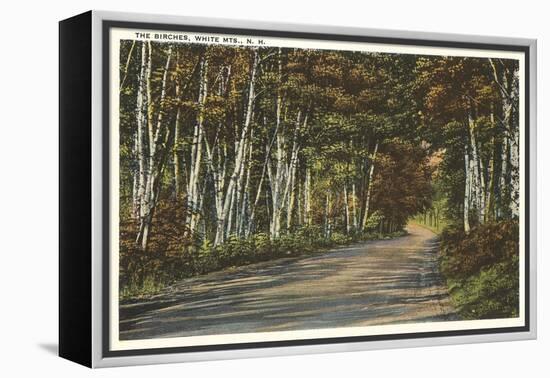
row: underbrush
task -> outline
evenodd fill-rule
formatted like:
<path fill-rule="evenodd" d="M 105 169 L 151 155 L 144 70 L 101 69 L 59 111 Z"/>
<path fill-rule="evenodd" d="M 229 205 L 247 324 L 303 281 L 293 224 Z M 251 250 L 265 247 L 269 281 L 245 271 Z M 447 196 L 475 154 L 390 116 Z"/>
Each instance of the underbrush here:
<path fill-rule="evenodd" d="M 294 257 L 326 251 L 327 249 L 360 241 L 395 237 L 405 235 L 405 230 L 383 235 L 375 232 L 346 234 L 341 232 L 333 232 L 329 238 L 325 237 L 321 228 L 317 226 L 302 227 L 291 233 L 282 234 L 279 238 L 271 239 L 266 233 L 259 233 L 246 238 L 230 236 L 224 244 L 215 247 L 207 241 L 185 239 L 176 232 L 167 227 L 162 229 L 162 240 L 152 235 L 149 250 L 144 252 L 134 246 L 135 235 L 131 230 L 135 228 L 132 224 L 121 225 L 120 262 L 120 295 L 121 299 L 151 295 L 156 293 L 177 280 L 223 269 L 286 257 Z"/>
<path fill-rule="evenodd" d="M 447 279 L 451 297 L 462 318 L 467 319 L 507 318 L 519 316 L 519 228 L 517 220 L 480 225 L 467 234 L 456 228 L 448 228 L 441 234 L 441 272 Z"/>

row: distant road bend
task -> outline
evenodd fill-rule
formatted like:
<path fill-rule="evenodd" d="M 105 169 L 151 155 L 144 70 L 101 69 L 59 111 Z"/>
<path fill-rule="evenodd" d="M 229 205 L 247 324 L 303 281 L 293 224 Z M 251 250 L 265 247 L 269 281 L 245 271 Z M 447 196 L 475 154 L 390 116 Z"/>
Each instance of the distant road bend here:
<path fill-rule="evenodd" d="M 451 320 L 456 319 L 446 288 L 437 270 L 437 240 L 435 234 L 421 226 L 408 225 L 409 235 L 389 240 L 371 241 L 332 250 L 312 256 L 276 260 L 217 272 L 181 281 L 159 295 L 146 299 L 120 303 L 120 340 L 217 334 L 295 330 Z"/>

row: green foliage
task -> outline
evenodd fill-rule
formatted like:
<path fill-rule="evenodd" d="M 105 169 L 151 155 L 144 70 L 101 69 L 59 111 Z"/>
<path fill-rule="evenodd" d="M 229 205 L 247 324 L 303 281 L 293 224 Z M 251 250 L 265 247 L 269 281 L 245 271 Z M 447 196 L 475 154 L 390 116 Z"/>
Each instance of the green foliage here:
<path fill-rule="evenodd" d="M 369 216 L 365 225 L 365 231 L 368 232 L 372 232 L 376 230 L 379 226 L 380 222 L 384 219 L 384 217 L 380 210 L 376 210 Z"/>
<path fill-rule="evenodd" d="M 517 221 L 506 221 L 497 223 L 492 223 L 478 226 L 468 234 L 457 228 L 448 228 L 442 233 L 441 250 L 442 254 L 440 267 L 443 274 L 447 278 L 452 298 L 463 317 L 467 319 L 501 318 L 518 316 L 519 310 L 519 230 Z"/>
<path fill-rule="evenodd" d="M 433 197 L 431 201 L 431 205 L 423 211 L 412 218 L 414 222 L 427 228 L 439 235 L 452 223 L 452 219 L 449 218 L 448 207 L 448 200 L 445 192 L 442 186 L 442 181 L 436 173 L 436 178 L 432 181 L 433 189 Z"/>
<path fill-rule="evenodd" d="M 510 261 L 502 262 L 482 268 L 479 272 L 466 279 L 461 281 L 449 279 L 449 288 L 454 302 L 460 311 L 462 318 L 467 319 L 492 319 L 516 317 L 519 316 L 518 279 L 518 261 L 517 257 Z"/>

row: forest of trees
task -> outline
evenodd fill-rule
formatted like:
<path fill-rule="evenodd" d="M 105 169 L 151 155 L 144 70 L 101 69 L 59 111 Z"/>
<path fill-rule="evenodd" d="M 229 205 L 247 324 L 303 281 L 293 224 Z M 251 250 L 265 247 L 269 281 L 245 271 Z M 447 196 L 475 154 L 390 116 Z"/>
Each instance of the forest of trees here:
<path fill-rule="evenodd" d="M 291 236 L 306 234 L 315 239 L 354 241 L 374 234 L 384 235 L 402 231 L 410 218 L 437 209 L 439 216 L 466 235 L 481 225 L 518 220 L 519 202 L 519 107 L 518 62 L 513 60 L 280 48 L 158 43 L 147 41 L 122 41 L 120 52 L 120 212 L 122 261 L 145 270 L 144 256 L 176 256 L 216 254 L 229 243 L 243 243 L 261 236 L 266 244 Z"/>

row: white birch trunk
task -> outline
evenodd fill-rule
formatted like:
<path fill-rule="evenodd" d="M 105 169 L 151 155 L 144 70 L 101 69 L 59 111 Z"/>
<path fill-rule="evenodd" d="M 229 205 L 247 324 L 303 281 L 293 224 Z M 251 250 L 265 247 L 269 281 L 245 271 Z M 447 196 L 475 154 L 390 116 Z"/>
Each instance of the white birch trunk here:
<path fill-rule="evenodd" d="M 161 173 L 163 166 L 160 161 L 158 150 L 163 129 L 163 114 L 164 110 L 163 106 L 165 100 L 167 79 L 172 53 L 172 46 L 170 45 L 168 50 L 163 77 L 161 85 L 161 94 L 159 103 L 159 112 L 156 129 L 152 126 L 152 104 L 148 102 L 148 123 L 149 137 L 153 136 L 153 140 L 149 140 L 149 150 L 147 166 L 147 175 L 145 187 L 144 202 L 140 206 L 145 208 L 141 220 L 140 229 L 137 238 L 138 243 L 140 243 L 142 250 L 146 250 L 154 211 L 156 205 L 157 195 L 157 180 Z M 149 49 L 148 74 L 147 83 L 148 101 L 152 101 L 151 96 L 151 80 L 150 75 L 151 71 L 151 58 L 152 52 L 150 42 Z"/>
<path fill-rule="evenodd" d="M 225 236 L 226 238 L 230 236 L 232 234 L 233 228 L 234 211 L 236 199 L 236 190 L 231 191 L 231 196 L 229 204 L 229 208 L 227 216 L 227 223 L 225 231 Z"/>
<path fill-rule="evenodd" d="M 465 170 L 464 169 L 465 177 L 464 197 L 463 210 L 463 219 L 464 231 L 469 234 L 470 228 L 470 222 L 469 218 L 470 206 L 470 175 L 471 173 L 470 166 L 469 151 L 468 153 L 469 148 L 468 144 L 465 144 L 464 150 Z"/>
<path fill-rule="evenodd" d="M 153 52 L 152 49 L 152 45 L 150 41 L 147 42 L 148 48 L 148 52 L 146 74 L 146 85 L 147 107 L 147 125 L 149 148 L 149 152 L 153 148 L 152 146 L 154 143 L 154 133 L 153 114 L 154 110 L 153 106 L 152 89 L 152 56 Z"/>
<path fill-rule="evenodd" d="M 176 200 L 178 200 L 180 196 L 181 190 L 180 172 L 181 170 L 180 164 L 179 149 L 179 138 L 178 138 L 181 114 L 180 116 L 180 110 L 178 109 L 176 117 L 175 136 L 174 147 L 173 151 L 174 173 L 173 171 L 174 177 L 174 195 Z"/>
<path fill-rule="evenodd" d="M 504 138 L 503 140 L 501 154 L 501 172 L 500 176 L 499 181 L 500 194 L 499 195 L 501 203 L 504 198 L 507 188 L 507 179 L 509 172 L 509 145 L 508 138 Z M 503 216 L 501 207 L 499 209 L 499 217 Z"/>
<path fill-rule="evenodd" d="M 357 215 L 356 196 L 356 186 L 354 182 L 352 185 L 352 211 L 353 225 L 353 229 L 356 230 L 357 230 Z"/>
<path fill-rule="evenodd" d="M 249 213 L 250 209 L 250 182 L 253 151 L 253 130 L 251 130 L 249 145 L 249 155 L 247 163 L 246 175 L 246 179 L 243 192 L 243 198 L 242 202 L 239 222 L 237 231 L 239 236 L 245 236 L 245 222 Z"/>
<path fill-rule="evenodd" d="M 134 207 L 134 215 L 137 219 L 144 215 L 142 211 L 142 201 L 145 195 L 146 175 L 146 155 L 145 146 L 146 142 L 145 137 L 145 133 L 147 117 L 146 115 L 147 109 L 145 81 L 146 83 L 146 67 L 147 51 L 145 42 L 141 42 L 141 58 L 140 71 L 138 77 L 138 87 L 136 103 L 136 112 L 137 130 L 135 140 L 135 147 L 138 164 L 135 181 L 135 191 L 133 209 Z"/>
<path fill-rule="evenodd" d="M 472 179 L 470 183 L 472 189 L 472 193 L 474 197 L 475 208 L 477 213 L 477 219 L 478 223 L 482 223 L 484 219 L 485 211 L 484 188 L 484 182 L 480 168 L 481 167 L 480 158 L 478 151 L 476 132 L 476 124 L 470 111 L 468 117 L 468 125 L 472 155 L 470 162 L 472 173 Z"/>
<path fill-rule="evenodd" d="M 290 230 L 292 223 L 292 218 L 295 201 L 295 183 L 296 167 L 298 163 L 298 159 L 297 156 L 290 171 L 289 186 L 288 202 L 287 209 L 287 230 Z"/>
<path fill-rule="evenodd" d="M 133 52 L 136 45 L 137 41 L 134 40 L 130 48 L 127 58 L 122 79 L 120 80 L 119 91 L 121 91 L 125 84 L 128 75 L 129 67 Z"/>
<path fill-rule="evenodd" d="M 233 204 L 235 216 L 235 234 L 239 235 L 239 229 L 241 220 L 241 216 L 240 209 L 242 204 L 243 192 L 242 194 L 243 188 L 243 178 L 245 174 L 245 166 L 247 159 L 246 153 L 248 150 L 248 137 L 243 142 L 245 154 L 242 160 L 237 180 L 236 188 L 235 192 L 235 203 Z"/>
<path fill-rule="evenodd" d="M 379 145 L 376 141 L 374 150 L 371 161 L 371 164 L 369 169 L 369 173 L 366 197 L 365 205 L 365 209 L 361 227 L 360 229 L 364 231 L 367 224 L 369 214 L 371 194 L 373 185 L 374 170 L 376 161 L 376 157 Z"/>
<path fill-rule="evenodd" d="M 301 126 L 301 110 L 298 113 L 294 135 L 293 145 L 292 149 L 291 158 L 289 169 L 289 175 L 287 185 L 285 192 L 288 197 L 287 212 L 287 229 L 290 229 L 292 221 L 292 217 L 295 201 L 295 181 L 296 172 L 298 164 L 298 154 L 300 149 L 299 142 L 299 134 L 301 129 L 307 126 L 308 115 L 306 114 L 304 118 L 303 124 Z"/>
<path fill-rule="evenodd" d="M 300 180 L 296 180 L 296 185 L 298 188 L 298 195 L 296 203 L 296 214 L 298 217 L 298 225 L 301 226 L 304 224 L 304 220 L 302 208 L 304 192 L 303 188 L 302 183 Z"/>
<path fill-rule="evenodd" d="M 266 153 L 265 158 L 260 177 L 254 202 L 252 206 L 251 213 L 245 237 L 247 237 L 250 235 L 254 226 L 255 216 L 255 211 L 259 202 L 264 179 L 266 174 L 270 172 L 270 159 L 271 150 L 275 141 L 278 130 L 276 129 L 272 138 L 270 142 L 266 147 Z M 264 116 L 264 124 L 267 129 L 267 123 Z M 267 219 L 271 219 L 269 215 Z"/>
<path fill-rule="evenodd" d="M 204 104 L 208 95 L 208 62 L 207 58 L 203 58 L 200 69 L 200 79 L 198 103 L 199 109 L 194 129 L 193 142 L 191 151 L 190 168 L 187 195 L 187 207 L 188 215 L 186 223 L 186 233 L 191 236 L 195 230 L 199 217 L 199 203 L 200 195 L 198 186 L 202 156 L 204 112 Z"/>
<path fill-rule="evenodd" d="M 137 108 L 137 138 L 138 150 L 139 172 L 138 206 L 139 210 L 139 216 L 140 220 L 144 218 L 145 214 L 145 208 L 144 204 L 145 200 L 145 193 L 147 178 L 147 146 L 147 136 L 146 132 L 148 117 L 147 91 L 146 86 L 148 71 L 147 64 L 147 45 L 142 41 L 141 67 L 140 74 L 138 81 Z"/>
<path fill-rule="evenodd" d="M 304 221 L 306 225 L 310 226 L 311 224 L 311 172 L 309 167 L 306 167 L 305 179 L 304 188 Z"/>
<path fill-rule="evenodd" d="M 221 242 L 216 238 L 221 234 L 223 234 L 223 229 L 220 229 L 220 222 L 223 212 L 223 177 L 225 174 L 221 167 L 220 161 L 221 157 L 220 149 L 218 145 L 214 145 L 213 150 L 218 150 L 218 164 L 214 166 L 214 161 L 213 152 L 208 143 L 208 139 L 204 138 L 205 147 L 206 153 L 207 165 L 213 181 L 214 189 L 214 196 L 216 215 L 216 237 L 213 244 L 216 246 Z"/>
<path fill-rule="evenodd" d="M 500 61 L 489 59 L 493 72 L 493 78 L 500 92 L 504 114 L 504 119 L 503 123 L 506 129 L 507 133 L 504 138 L 502 156 L 502 165 L 500 181 L 500 185 L 501 194 L 504 188 L 510 188 L 510 198 L 504 198 L 509 201 L 508 207 L 513 217 L 519 216 L 519 127 L 514 119 L 514 107 L 517 107 L 517 101 L 519 93 L 518 77 L 519 73 L 515 66 L 512 72 Z"/>
<path fill-rule="evenodd" d="M 207 162 L 211 172 L 214 184 L 214 195 L 216 215 L 216 232 L 214 242 L 214 246 L 216 246 L 223 242 L 225 234 L 223 219 L 223 208 L 225 176 L 227 161 L 227 146 L 224 145 L 222 156 L 222 150 L 217 142 L 219 133 L 223 126 L 221 122 L 218 125 L 215 143 L 211 152 L 206 138 L 204 138 L 207 156 Z M 223 96 L 226 95 L 231 74 L 231 66 L 227 66 L 224 79 L 224 69 L 222 68 L 220 72 L 221 79 L 219 86 L 219 96 Z M 217 164 L 214 165 L 213 151 L 217 151 Z"/>
<path fill-rule="evenodd" d="M 132 213 L 131 215 L 133 219 L 139 219 L 139 161 L 138 166 L 133 168 L 132 187 Z M 133 152 L 136 157 L 138 156 L 138 144 L 137 131 L 135 135 L 134 134 Z M 135 160 L 138 161 L 138 159 Z"/>
<path fill-rule="evenodd" d="M 270 235 L 272 239 L 280 237 L 280 218 L 283 199 L 283 193 L 282 188 L 285 177 L 286 162 L 285 145 L 285 139 L 282 127 L 281 126 L 282 96 L 281 88 L 282 80 L 282 71 L 281 50 L 279 48 L 278 71 L 278 82 L 279 86 L 277 90 L 276 105 L 276 128 L 277 132 L 276 137 L 276 169 L 274 175 L 270 176 L 272 191 L 272 211 L 270 227 Z"/>
<path fill-rule="evenodd" d="M 230 178 L 224 200 L 224 204 L 221 221 L 223 227 L 226 223 L 231 210 L 232 200 L 237 182 L 240 169 L 244 155 L 244 143 L 239 143 L 234 168 Z M 243 142 L 247 134 L 251 124 L 252 115 L 255 96 L 255 85 L 257 72 L 259 64 L 259 55 L 257 50 L 254 50 L 254 56 L 251 71 L 249 87 L 247 101 L 245 119 L 241 133 L 240 140 Z M 224 237 L 218 234 L 215 239 L 223 242 Z"/>
<path fill-rule="evenodd" d="M 346 231 L 349 235 L 351 229 L 350 218 L 350 214 L 348 198 L 347 185 L 344 185 L 344 203 L 345 219 Z"/>
<path fill-rule="evenodd" d="M 173 171 L 174 179 L 174 196 L 176 201 L 179 199 L 181 190 L 180 172 L 181 170 L 180 163 L 179 140 L 180 127 L 181 117 L 181 109 L 178 105 L 174 129 L 174 133 L 173 160 L 173 165 L 174 173 Z M 176 86 L 176 98 L 180 97 L 179 96 L 179 86 Z"/>
<path fill-rule="evenodd" d="M 326 195 L 324 214 L 325 222 L 325 238 L 328 238 L 327 239 L 331 237 L 332 225 L 330 214 L 331 206 L 331 194 L 329 190 Z"/>
<path fill-rule="evenodd" d="M 507 118 L 511 132 L 510 145 L 511 184 L 511 195 L 510 210 L 513 217 L 519 217 L 519 184 L 520 180 L 519 169 L 519 127 L 516 123 L 513 115 L 514 111 L 514 105 L 517 101 L 519 88 L 518 81 L 519 83 L 519 74 L 517 70 L 514 70 L 511 74 L 507 82 L 507 86 L 509 93 L 510 108 Z"/>

